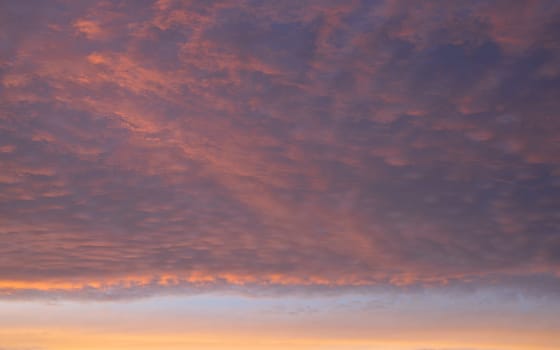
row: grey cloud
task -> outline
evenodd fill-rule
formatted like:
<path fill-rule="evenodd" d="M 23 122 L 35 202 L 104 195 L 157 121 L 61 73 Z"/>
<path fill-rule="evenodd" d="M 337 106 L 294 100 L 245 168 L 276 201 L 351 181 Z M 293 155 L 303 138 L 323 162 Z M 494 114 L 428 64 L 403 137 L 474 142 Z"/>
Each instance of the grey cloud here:
<path fill-rule="evenodd" d="M 504 9 L 504 3 L 447 4 L 435 12 L 430 1 L 410 7 L 403 2 L 367 2 L 360 4 L 303 2 L 299 5 L 226 2 L 160 5 L 149 2 L 96 5 L 57 5 L 47 9 L 9 2 L 3 5 L 13 19 L 1 22 L 14 34 L 2 42 L 7 49 L 2 66 L 0 133 L 0 271 L 7 283 L 17 282 L 21 290 L 5 289 L 10 296 L 76 295 L 103 299 L 104 293 L 133 296 L 186 290 L 207 278 L 203 288 L 270 288 L 277 292 L 304 289 L 310 291 L 381 286 L 407 289 L 445 285 L 466 289 L 497 284 L 529 292 L 556 293 L 558 286 L 559 179 L 558 121 L 560 76 L 554 68 L 560 56 L 556 42 L 558 6 L 546 1 L 532 10 L 519 5 Z M 184 287 L 166 285 L 156 278 L 167 274 L 182 281 Z M 502 17 L 527 25 L 511 29 Z M 15 21 L 20 15 L 35 19 L 32 23 Z M 126 288 L 126 278 L 137 278 Z"/>

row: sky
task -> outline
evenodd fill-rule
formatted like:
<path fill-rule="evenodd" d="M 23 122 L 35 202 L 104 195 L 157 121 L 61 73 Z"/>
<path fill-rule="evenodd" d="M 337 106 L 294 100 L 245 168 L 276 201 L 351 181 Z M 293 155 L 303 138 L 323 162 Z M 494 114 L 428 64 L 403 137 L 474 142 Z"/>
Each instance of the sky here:
<path fill-rule="evenodd" d="M 272 349 L 331 350 L 551 350 L 560 348 L 560 94 L 560 1 L 312 0 L 261 1 L 257 0 L 99 0 L 0 0 L 0 350 L 178 350 Z"/>

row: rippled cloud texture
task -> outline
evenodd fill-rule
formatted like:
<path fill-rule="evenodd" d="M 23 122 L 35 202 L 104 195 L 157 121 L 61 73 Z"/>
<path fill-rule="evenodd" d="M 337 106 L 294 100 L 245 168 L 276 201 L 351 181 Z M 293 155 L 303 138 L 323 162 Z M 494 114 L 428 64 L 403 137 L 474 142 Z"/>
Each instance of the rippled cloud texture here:
<path fill-rule="evenodd" d="M 56 295 L 83 298 L 130 296 L 234 288 L 278 293 L 295 290 L 321 291 L 343 289 L 507 286 L 542 293 L 560 292 L 560 4 L 556 1 L 159 1 L 1 1 L 0 11 L 0 294 L 17 298 Z"/>

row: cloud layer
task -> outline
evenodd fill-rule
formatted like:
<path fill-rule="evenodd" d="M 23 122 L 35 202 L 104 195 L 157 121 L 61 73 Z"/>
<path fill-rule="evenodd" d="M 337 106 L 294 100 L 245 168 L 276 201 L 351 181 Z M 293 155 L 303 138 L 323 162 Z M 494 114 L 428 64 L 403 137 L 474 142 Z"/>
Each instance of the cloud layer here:
<path fill-rule="evenodd" d="M 532 285 L 537 291 L 560 289 L 560 9 L 556 1 L 503 1 L 462 3 L 439 1 L 299 1 L 274 3 L 265 1 L 159 1 L 76 2 L 6 1 L 0 5 L 0 294 L 11 296 L 117 290 L 163 290 L 182 287 L 215 288 L 224 286 L 407 287 L 434 285 Z"/>

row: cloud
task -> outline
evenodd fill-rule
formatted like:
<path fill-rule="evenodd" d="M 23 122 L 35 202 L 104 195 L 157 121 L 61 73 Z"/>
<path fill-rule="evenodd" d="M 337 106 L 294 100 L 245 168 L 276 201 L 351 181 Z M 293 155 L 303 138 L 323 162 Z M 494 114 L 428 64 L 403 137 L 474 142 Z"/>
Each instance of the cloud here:
<path fill-rule="evenodd" d="M 523 281 L 534 279 L 537 289 L 557 289 L 559 264 L 560 153 L 557 92 L 560 82 L 554 68 L 560 54 L 555 38 L 559 8 L 552 1 L 510 6 L 503 2 L 463 4 L 426 1 L 413 7 L 400 0 L 362 3 L 306 2 L 296 5 L 243 2 L 168 2 L 74 4 L 59 2 L 48 9 L 15 2 L 3 2 L 1 12 L 13 20 L 1 21 L 10 35 L 2 36 L 0 128 L 0 288 L 5 296 L 117 291 L 160 293 L 182 286 L 213 289 L 221 286 L 335 288 L 493 285 L 524 286 Z M 22 16 L 33 20 L 13 21 Z"/>

